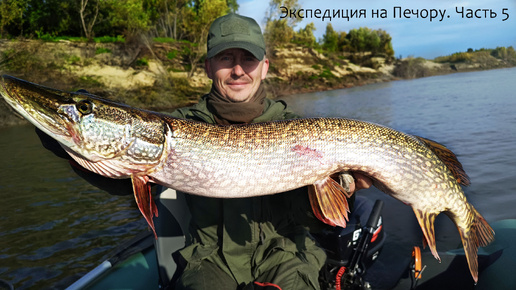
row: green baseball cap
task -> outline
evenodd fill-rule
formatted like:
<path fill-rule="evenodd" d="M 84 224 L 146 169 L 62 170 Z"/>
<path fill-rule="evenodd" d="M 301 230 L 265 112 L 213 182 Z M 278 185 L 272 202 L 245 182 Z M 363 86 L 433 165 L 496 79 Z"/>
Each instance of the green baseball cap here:
<path fill-rule="evenodd" d="M 211 58 L 224 50 L 232 48 L 239 48 L 247 50 L 255 56 L 259 60 L 263 60 L 265 53 L 265 43 L 263 35 L 257 22 L 251 18 L 231 13 L 216 19 L 212 24 L 209 31 L 207 43 L 207 58 Z"/>

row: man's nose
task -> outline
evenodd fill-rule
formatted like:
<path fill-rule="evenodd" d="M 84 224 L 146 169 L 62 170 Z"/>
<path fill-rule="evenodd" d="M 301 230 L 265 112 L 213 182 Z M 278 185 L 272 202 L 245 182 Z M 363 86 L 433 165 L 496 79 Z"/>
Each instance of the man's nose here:
<path fill-rule="evenodd" d="M 245 74 L 245 72 L 242 66 L 238 63 L 234 64 L 233 68 L 232 73 L 237 76 L 241 76 Z"/>

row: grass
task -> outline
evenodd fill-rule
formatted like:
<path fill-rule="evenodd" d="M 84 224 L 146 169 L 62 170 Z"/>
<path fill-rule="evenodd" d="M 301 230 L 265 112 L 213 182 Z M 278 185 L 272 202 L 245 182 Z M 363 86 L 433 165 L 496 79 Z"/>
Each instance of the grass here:
<path fill-rule="evenodd" d="M 37 37 L 39 39 L 48 42 L 57 42 L 61 41 L 80 42 L 88 42 L 88 39 L 84 37 L 80 37 L 60 36 L 54 36 L 50 34 L 46 33 L 47 34 L 38 34 Z M 125 42 L 125 38 L 123 36 L 119 35 L 117 36 L 107 36 L 95 37 L 94 36 L 93 41 L 97 43 L 123 43 Z"/>
<path fill-rule="evenodd" d="M 100 77 L 85 76 L 81 76 L 80 78 L 79 76 L 79 81 L 82 86 L 89 87 L 95 87 L 102 86 L 102 83 L 97 79 Z"/>
<path fill-rule="evenodd" d="M 157 38 L 153 38 L 153 41 L 157 43 L 174 43 L 178 41 L 172 38 L 166 37 L 155 37 Z"/>
<path fill-rule="evenodd" d="M 329 68 L 325 67 L 324 66 L 324 70 L 319 74 L 319 77 L 327 79 L 331 79 L 336 77 L 335 76 L 331 71 Z"/>
<path fill-rule="evenodd" d="M 141 59 L 136 60 L 135 64 L 137 65 L 135 66 L 147 66 L 149 65 L 148 60 L 147 58 L 143 57 L 144 58 L 139 58 Z"/>
<path fill-rule="evenodd" d="M 70 64 L 79 64 L 81 60 L 82 59 L 78 56 L 74 55 L 70 55 L 66 57 L 65 56 L 66 61 Z"/>
<path fill-rule="evenodd" d="M 97 47 L 95 53 L 96 55 L 106 53 L 112 53 L 112 51 L 110 49 L 102 47 Z"/>
<path fill-rule="evenodd" d="M 176 58 L 178 52 L 175 50 L 168 52 L 167 55 L 167 59 L 172 60 Z"/>

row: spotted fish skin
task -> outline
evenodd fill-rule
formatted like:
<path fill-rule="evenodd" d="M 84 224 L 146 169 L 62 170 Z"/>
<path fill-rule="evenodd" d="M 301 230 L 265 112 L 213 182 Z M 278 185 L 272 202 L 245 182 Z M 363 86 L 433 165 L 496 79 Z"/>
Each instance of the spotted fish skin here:
<path fill-rule="evenodd" d="M 384 126 L 357 120 L 334 118 L 319 118 L 288 120 L 254 124 L 221 126 L 190 121 L 125 106 L 87 94 L 64 92 L 3 75 L 0 93 L 15 110 L 60 143 L 76 162 L 90 171 L 112 178 L 131 178 L 135 196 L 140 210 L 153 230 L 152 217 L 158 214 L 150 193 L 149 183 L 156 183 L 191 194 L 220 198 L 240 198 L 274 194 L 309 185 L 310 199 L 315 215 L 326 223 L 345 227 L 348 209 L 346 198 L 351 195 L 330 177 L 343 172 L 357 172 L 370 177 L 377 188 L 412 207 L 422 229 L 427 243 L 435 257 L 439 259 L 435 245 L 434 218 L 442 212 L 449 216 L 458 228 L 464 247 L 473 279 L 478 280 L 477 250 L 494 240 L 494 232 L 485 220 L 467 200 L 460 185 L 469 185 L 469 179 L 455 155 L 443 145 L 427 139 L 403 133 Z"/>

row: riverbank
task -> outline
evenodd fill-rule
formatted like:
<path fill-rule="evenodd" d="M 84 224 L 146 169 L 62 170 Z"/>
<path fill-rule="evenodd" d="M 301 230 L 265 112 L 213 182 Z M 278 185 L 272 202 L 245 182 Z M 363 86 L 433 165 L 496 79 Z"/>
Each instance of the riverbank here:
<path fill-rule="evenodd" d="M 169 111 L 175 108 L 195 103 L 201 95 L 209 91 L 212 82 L 206 77 L 203 67 L 203 55 L 195 54 L 193 44 L 181 42 L 155 43 L 144 40 L 134 43 L 90 43 L 65 41 L 55 42 L 45 42 L 37 40 L 20 40 L 14 41 L 0 40 L 0 73 L 14 76 L 51 87 L 69 91 L 85 89 L 94 94 L 145 109 Z M 339 89 L 379 82 L 422 77 L 465 71 L 492 69 L 511 66 L 515 64 L 492 56 L 488 51 L 473 53 L 474 57 L 454 59 L 452 63 L 443 58 L 439 62 L 417 58 L 397 59 L 363 53 L 358 54 L 344 53 L 325 53 L 313 48 L 290 44 L 269 50 L 268 55 L 271 65 L 265 84 L 270 98 L 305 92 Z M 6 104 L 2 101 L 0 105 L 0 127 L 24 122 L 7 110 Z"/>

